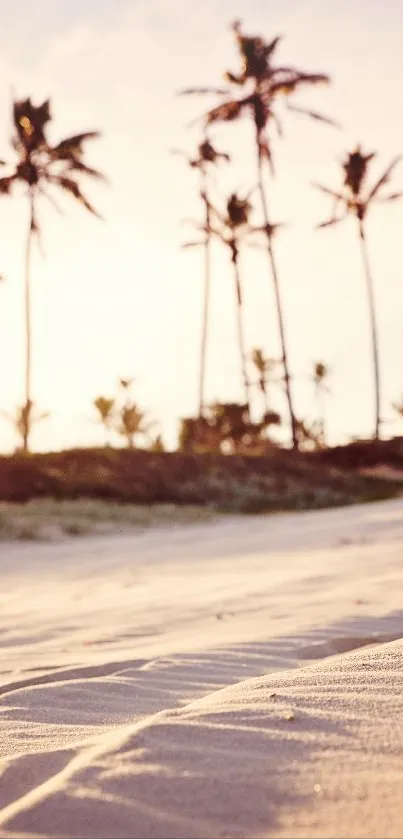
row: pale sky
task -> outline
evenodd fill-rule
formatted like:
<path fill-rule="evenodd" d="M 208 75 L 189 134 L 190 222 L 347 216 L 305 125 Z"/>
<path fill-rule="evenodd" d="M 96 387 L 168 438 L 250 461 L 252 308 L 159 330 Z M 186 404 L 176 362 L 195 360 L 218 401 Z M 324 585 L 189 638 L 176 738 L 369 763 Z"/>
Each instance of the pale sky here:
<path fill-rule="evenodd" d="M 174 96 L 182 86 L 220 84 L 222 71 L 237 63 L 228 23 L 241 17 L 248 32 L 285 36 L 278 55 L 283 63 L 332 75 L 333 87 L 307 90 L 295 100 L 340 120 L 341 132 L 290 114 L 285 119 L 285 140 L 276 143 L 277 176 L 270 195 L 273 219 L 290 223 L 278 240 L 277 249 L 298 415 L 313 415 L 312 389 L 306 377 L 314 360 L 324 360 L 334 369 L 328 411 L 332 440 L 371 433 L 373 397 L 367 302 L 353 220 L 328 232 L 315 233 L 314 226 L 329 213 L 329 203 L 309 186 L 315 179 L 336 188 L 340 185 L 339 159 L 359 140 L 368 151 L 378 150 L 373 178 L 403 149 L 403 114 L 401 102 L 403 4 L 398 0 L 305 0 L 206 0 L 202 3 L 165 0 L 40 0 L 36 3 L 0 0 L 0 158 L 8 155 L 11 95 L 52 98 L 52 139 L 94 128 L 103 131 L 102 139 L 88 145 L 87 161 L 108 174 L 109 186 L 88 184 L 87 191 L 106 219 L 101 223 L 63 196 L 64 217 L 43 204 L 41 214 L 46 258 L 37 255 L 34 266 L 34 397 L 41 408 L 50 410 L 53 416 L 33 433 L 34 447 L 47 448 L 96 443 L 104 438 L 94 422 L 92 399 L 100 393 L 111 393 L 119 376 L 136 376 L 138 401 L 158 420 L 171 443 L 178 417 L 194 413 L 197 403 L 202 277 L 201 253 L 179 249 L 190 233 L 180 220 L 198 214 L 197 179 L 170 150 L 173 146 L 193 150 L 199 133 L 185 127 L 209 103 Z M 390 402 L 402 394 L 403 203 L 376 208 L 369 219 L 368 230 L 378 310 L 385 418 L 391 419 Z M 0 272 L 7 278 L 0 288 L 1 411 L 9 411 L 23 399 L 22 265 L 28 211 L 22 195 L 0 200 L 2 240 Z M 225 257 L 218 252 L 214 280 L 208 376 L 208 398 L 237 399 L 241 394 L 236 343 L 233 288 Z M 246 252 L 243 261 L 248 346 L 263 346 L 271 356 L 279 353 L 277 326 L 264 253 Z M 248 121 L 238 127 L 217 126 L 212 139 L 233 155 L 233 167 L 223 176 L 222 189 L 247 189 L 255 183 L 252 127 Z M 1 420 L 1 450 L 8 450 L 15 442 L 6 421 Z M 403 162 L 394 179 L 396 189 L 403 188 Z M 398 431 L 393 423 L 385 430 Z"/>

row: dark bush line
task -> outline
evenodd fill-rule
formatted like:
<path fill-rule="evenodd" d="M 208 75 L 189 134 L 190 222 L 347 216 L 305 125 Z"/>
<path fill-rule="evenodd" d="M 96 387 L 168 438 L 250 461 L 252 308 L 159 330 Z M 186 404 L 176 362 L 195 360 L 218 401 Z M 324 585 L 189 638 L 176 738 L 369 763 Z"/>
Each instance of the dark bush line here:
<path fill-rule="evenodd" d="M 355 448 L 349 447 L 346 455 L 341 448 L 316 455 L 274 449 L 270 456 L 228 456 L 217 454 L 158 453 L 123 449 L 81 449 L 52 453 L 0 457 L 0 501 L 25 502 L 35 498 L 51 497 L 57 499 L 93 498 L 140 504 L 166 503 L 208 505 L 224 510 L 252 512 L 323 507 L 389 497 L 401 492 L 403 482 L 364 477 L 353 471 L 342 471 L 354 460 L 362 464 L 365 458 Z M 403 439 L 398 444 L 403 465 Z M 367 454 L 365 466 L 371 461 Z"/>

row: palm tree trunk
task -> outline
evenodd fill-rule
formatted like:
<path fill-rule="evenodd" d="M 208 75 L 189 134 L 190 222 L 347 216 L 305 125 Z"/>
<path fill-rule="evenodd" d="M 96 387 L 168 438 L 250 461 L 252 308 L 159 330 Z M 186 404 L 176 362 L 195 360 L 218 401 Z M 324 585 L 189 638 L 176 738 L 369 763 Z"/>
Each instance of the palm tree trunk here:
<path fill-rule="evenodd" d="M 239 267 L 238 252 L 235 244 L 233 247 L 233 254 L 232 261 L 234 269 L 234 278 L 236 291 L 237 311 L 237 322 L 238 340 L 240 355 L 242 377 L 244 386 L 245 404 L 247 403 L 249 415 L 251 406 L 250 393 L 250 384 L 248 375 L 243 324 L 243 305 L 241 284 Z"/>
<path fill-rule="evenodd" d="M 274 254 L 269 216 L 267 199 L 264 185 L 262 159 L 259 142 L 257 147 L 258 165 L 258 185 L 261 198 L 264 224 L 266 230 L 268 245 L 267 245 L 273 283 L 274 285 L 276 307 L 282 352 L 282 357 L 284 372 L 284 379 L 289 412 L 292 435 L 292 440 L 293 448 L 297 451 L 298 445 L 297 426 L 293 406 L 287 347 L 286 342 L 284 321 L 278 273 Z"/>
<path fill-rule="evenodd" d="M 363 263 L 367 288 L 369 308 L 372 345 L 373 361 L 375 392 L 375 430 L 374 437 L 378 441 L 380 433 L 380 379 L 379 356 L 375 306 L 373 281 L 370 268 L 364 225 L 363 221 L 359 219 L 359 233 Z"/>
<path fill-rule="evenodd" d="M 204 277 L 203 300 L 202 326 L 201 349 L 199 383 L 199 417 L 203 416 L 204 412 L 205 394 L 206 366 L 209 317 L 210 294 L 211 278 L 211 268 L 210 253 L 211 237 L 209 232 L 210 224 L 210 207 L 207 192 L 207 178 L 204 168 L 201 169 L 202 190 L 202 194 L 205 205 L 205 214 L 206 236 L 204 246 Z"/>
<path fill-rule="evenodd" d="M 28 453 L 29 447 L 30 422 L 32 398 L 31 393 L 32 341 L 31 318 L 31 257 L 35 215 L 34 196 L 31 189 L 30 197 L 29 225 L 26 244 L 25 261 L 24 305 L 25 331 L 25 420 L 23 424 L 23 451 Z"/>

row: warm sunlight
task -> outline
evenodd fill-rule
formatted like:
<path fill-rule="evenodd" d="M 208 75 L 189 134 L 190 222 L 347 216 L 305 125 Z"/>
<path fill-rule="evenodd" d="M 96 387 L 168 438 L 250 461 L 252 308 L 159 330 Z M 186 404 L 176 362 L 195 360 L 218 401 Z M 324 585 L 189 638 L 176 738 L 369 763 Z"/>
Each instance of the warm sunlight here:
<path fill-rule="evenodd" d="M 96 127 L 103 135 L 91 148 L 90 163 L 107 175 L 107 184 L 88 184 L 91 198 L 104 220 L 91 219 L 67 197 L 59 200 L 61 214 L 43 197 L 39 202 L 44 256 L 35 248 L 32 269 L 32 383 L 34 402 L 51 416 L 33 429 L 32 444 L 36 449 L 103 442 L 91 402 L 100 393 L 110 394 L 121 374 L 136 378 L 136 398 L 158 423 L 168 445 L 175 445 L 178 417 L 197 414 L 203 270 L 201 252 L 180 250 L 192 230 L 182 219 L 200 217 L 197 178 L 171 150 L 179 147 L 192 155 L 197 144 L 204 109 L 214 106 L 214 97 L 184 99 L 175 94 L 186 86 L 222 86 L 224 69 L 236 71 L 237 57 L 228 23 L 238 16 L 249 30 L 269 37 L 283 33 L 276 60 L 331 75 L 331 87 L 302 88 L 294 102 L 340 122 L 341 130 L 291 113 L 283 115 L 284 139 L 272 137 L 277 177 L 268 186 L 272 220 L 284 223 L 276 242 L 296 414 L 313 421 L 315 412 L 309 374 L 315 359 L 323 359 L 332 369 L 327 406 L 329 440 L 335 441 L 372 433 L 372 368 L 365 285 L 352 220 L 333 231 L 314 232 L 329 207 L 311 185 L 315 180 L 336 189 L 342 185 L 338 163 L 358 141 L 378 153 L 372 167 L 374 179 L 400 151 L 401 120 L 396 106 L 401 55 L 397 33 L 403 13 L 397 3 L 390 4 L 387 16 L 379 17 L 380 4 L 372 0 L 366 7 L 366 40 L 358 74 L 352 58 L 362 40 L 361 4 L 297 2 L 282 4 L 207 2 L 199 10 L 174 3 L 65 3 L 43 0 L 40 26 L 34 7 L 27 8 L 22 21 L 13 3 L 4 0 L 0 8 L 2 40 L 0 85 L 2 104 L 1 157 L 9 159 L 10 96 L 32 96 L 35 103 L 50 96 L 54 121 L 48 130 L 51 141 Z M 399 249 L 402 206 L 375 206 L 367 223 L 378 319 L 383 433 L 387 436 L 400 427 L 390 404 L 400 396 L 400 308 L 403 302 Z M 23 246 L 28 214 L 21 190 L 11 200 L 5 196 L 0 203 L 3 233 L 0 342 L 4 365 L 1 409 L 10 414 L 23 402 L 24 347 L 22 309 Z M 242 396 L 230 267 L 216 244 L 206 365 L 206 400 L 236 401 Z M 269 357 L 281 354 L 273 297 L 262 252 L 246 248 L 243 259 L 245 350 L 262 347 Z M 256 183 L 251 126 L 246 118 L 238 125 L 212 125 L 212 142 L 232 155 L 233 165 L 218 172 L 219 196 L 234 190 L 244 194 Z M 3 449 L 14 448 L 16 438 L 7 420 L 2 421 Z M 396 191 L 403 186 L 403 169 L 398 166 L 392 182 Z M 286 408 L 277 387 L 273 408 L 285 414 Z M 373 51 L 382 56 L 382 79 L 374 62 Z"/>
<path fill-rule="evenodd" d="M 403 608 L 403 399 L 401 314 L 403 310 L 403 138 L 401 94 L 403 4 L 393 0 L 205 0 L 201 3 L 172 0 L 0 0 L 0 353 L 2 360 L 0 398 L 0 839 L 292 839 L 394 839 L 403 835 Z"/>

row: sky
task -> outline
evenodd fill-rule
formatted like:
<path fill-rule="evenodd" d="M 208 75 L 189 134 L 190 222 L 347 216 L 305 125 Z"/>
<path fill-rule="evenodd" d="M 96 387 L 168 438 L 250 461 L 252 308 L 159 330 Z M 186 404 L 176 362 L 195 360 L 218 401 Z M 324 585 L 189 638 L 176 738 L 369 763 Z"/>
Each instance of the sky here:
<path fill-rule="evenodd" d="M 197 177 L 171 149 L 195 150 L 201 125 L 189 126 L 211 100 L 182 99 L 175 94 L 185 86 L 222 84 L 222 71 L 238 66 L 229 24 L 239 16 L 248 32 L 284 36 L 277 56 L 283 63 L 330 74 L 333 85 L 304 91 L 294 100 L 339 120 L 339 130 L 288 113 L 284 119 L 285 137 L 275 141 L 276 179 L 267 181 L 272 220 L 286 222 L 276 244 L 297 414 L 314 417 L 315 408 L 309 375 L 314 360 L 323 360 L 332 368 L 327 412 L 331 441 L 372 433 L 373 397 L 370 341 L 365 286 L 353 220 L 330 231 L 316 232 L 314 226 L 329 214 L 328 201 L 311 187 L 313 180 L 339 188 L 341 158 L 358 142 L 377 152 L 373 172 L 374 179 L 403 148 L 403 112 L 401 98 L 403 6 L 399 0 L 367 0 L 317 0 L 204 0 L 203 4 L 168 0 L 39 0 L 34 4 L 0 0 L 0 159 L 9 157 L 11 97 L 51 98 L 53 118 L 49 136 L 54 140 L 85 130 L 100 129 L 102 138 L 87 145 L 87 161 L 107 174 L 108 184 L 88 183 L 87 192 L 104 217 L 100 222 L 67 198 L 60 198 L 63 215 L 44 202 L 40 208 L 45 256 L 35 252 L 33 267 L 33 383 L 35 403 L 52 415 L 33 431 L 33 447 L 43 449 L 95 444 L 104 440 L 91 403 L 98 394 L 112 394 L 120 377 L 134 376 L 136 399 L 159 424 L 169 445 L 174 443 L 178 417 L 195 414 L 197 401 L 202 289 L 201 253 L 180 249 L 192 232 L 182 219 L 199 218 Z M 378 313 L 385 433 L 399 432 L 389 404 L 402 395 L 403 203 L 376 207 L 367 223 Z M 0 222 L 2 233 L 0 303 L 1 411 L 10 413 L 23 399 L 23 260 L 27 221 L 26 198 L 20 194 L 0 200 Z M 242 394 L 236 340 L 235 302 L 232 278 L 225 255 L 217 247 L 212 297 L 207 378 L 207 399 L 238 400 Z M 264 252 L 246 251 L 242 256 L 247 347 L 262 346 L 270 356 L 280 355 L 272 287 Z M 256 183 L 252 127 L 247 120 L 238 126 L 218 126 L 212 135 L 216 146 L 231 153 L 233 164 L 218 175 L 222 196 L 233 189 L 247 190 Z M 1 450 L 8 451 L 16 444 L 9 421 L 0 416 Z M 403 188 L 403 161 L 395 176 L 395 189 Z M 275 405 L 284 412 L 282 397 L 273 395 Z"/>

